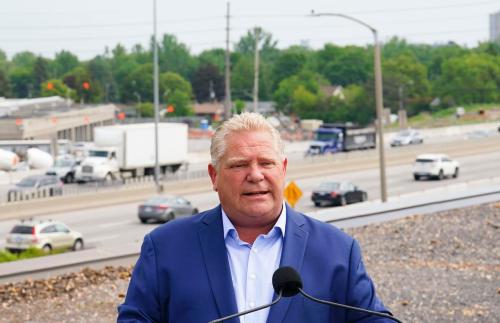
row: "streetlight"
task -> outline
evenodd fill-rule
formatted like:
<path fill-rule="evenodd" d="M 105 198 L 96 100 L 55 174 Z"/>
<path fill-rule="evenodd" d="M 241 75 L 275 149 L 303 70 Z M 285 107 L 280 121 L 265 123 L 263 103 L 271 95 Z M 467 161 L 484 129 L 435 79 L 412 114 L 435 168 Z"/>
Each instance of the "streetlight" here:
<path fill-rule="evenodd" d="M 379 161 L 380 171 L 381 199 L 383 203 L 387 201 L 386 177 L 385 170 L 385 157 L 383 135 L 383 103 L 382 82 L 382 78 L 380 52 L 380 46 L 379 46 L 377 30 L 371 26 L 362 21 L 344 14 L 336 13 L 315 13 L 313 10 L 310 15 L 314 17 L 327 16 L 331 16 L 344 18 L 353 21 L 366 27 L 373 33 L 374 41 L 374 62 L 375 84 L 376 111 L 377 121 L 377 129 L 379 140 Z"/>
<path fill-rule="evenodd" d="M 157 16 L 156 14 L 157 10 L 156 0 L 153 0 L 153 13 L 154 31 L 153 36 L 154 56 L 153 60 L 154 60 L 154 106 L 155 128 L 155 163 L 154 176 L 156 188 L 158 193 L 162 192 L 162 188 L 159 182 L 160 178 L 159 157 L 159 142 L 158 133 L 159 111 L 159 79 L 158 58 L 157 33 Z"/>

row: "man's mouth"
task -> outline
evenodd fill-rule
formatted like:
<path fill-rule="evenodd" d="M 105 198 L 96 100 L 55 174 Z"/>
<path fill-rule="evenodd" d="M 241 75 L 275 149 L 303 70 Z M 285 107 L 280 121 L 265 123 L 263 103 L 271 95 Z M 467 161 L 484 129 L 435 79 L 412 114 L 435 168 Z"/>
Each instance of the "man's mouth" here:
<path fill-rule="evenodd" d="M 243 193 L 243 195 L 248 196 L 253 196 L 264 195 L 270 192 L 268 191 L 256 191 L 252 192 L 247 192 Z"/>

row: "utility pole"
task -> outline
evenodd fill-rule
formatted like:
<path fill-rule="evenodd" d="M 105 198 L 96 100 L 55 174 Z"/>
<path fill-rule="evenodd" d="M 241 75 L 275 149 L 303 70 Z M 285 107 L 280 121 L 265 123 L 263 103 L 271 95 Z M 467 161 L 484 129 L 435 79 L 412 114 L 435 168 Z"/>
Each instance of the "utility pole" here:
<path fill-rule="evenodd" d="M 387 193 L 386 172 L 385 161 L 384 138 L 384 134 L 383 127 L 384 129 L 383 110 L 383 99 L 382 78 L 381 61 L 380 48 L 380 44 L 378 40 L 378 33 L 376 29 L 372 28 L 372 32 L 374 37 L 374 54 L 375 76 L 375 89 L 376 107 L 377 123 L 379 151 L 380 180 L 381 190 L 381 199 L 383 203 L 387 202 Z"/>
<path fill-rule="evenodd" d="M 230 27 L 230 4 L 228 1 L 227 5 L 226 24 L 226 40 L 225 63 L 225 96 L 224 113 L 224 117 L 227 121 L 231 116 L 232 103 L 231 100 L 230 74 L 230 43 L 229 39 Z"/>
<path fill-rule="evenodd" d="M 377 121 L 376 119 L 378 138 L 379 157 L 380 179 L 381 198 L 382 202 L 387 202 L 387 191 L 385 165 L 384 138 L 383 130 L 384 126 L 383 117 L 383 100 L 382 77 L 380 46 L 378 39 L 378 34 L 377 30 L 363 21 L 347 15 L 339 13 L 316 13 L 312 11 L 311 16 L 315 17 L 326 16 L 330 16 L 344 18 L 350 20 L 366 27 L 372 32 L 374 39 L 374 66 L 376 110 Z"/>
<path fill-rule="evenodd" d="M 254 80 L 253 101 L 253 112 L 257 112 L 258 110 L 258 103 L 259 81 L 259 45 L 260 31 L 259 27 L 254 29 L 255 41 L 255 46 L 254 53 L 255 51 L 254 66 Z"/>
<path fill-rule="evenodd" d="M 159 156 L 159 137 L 158 133 L 159 113 L 159 79 L 158 56 L 157 33 L 157 5 L 156 0 L 153 0 L 153 11 L 154 15 L 153 19 L 154 23 L 153 44 L 154 55 L 153 57 L 154 69 L 153 73 L 154 73 L 154 113 L 155 145 L 155 160 L 154 177 L 157 191 L 159 194 L 162 190 L 162 187 L 160 185 L 160 179 Z"/>

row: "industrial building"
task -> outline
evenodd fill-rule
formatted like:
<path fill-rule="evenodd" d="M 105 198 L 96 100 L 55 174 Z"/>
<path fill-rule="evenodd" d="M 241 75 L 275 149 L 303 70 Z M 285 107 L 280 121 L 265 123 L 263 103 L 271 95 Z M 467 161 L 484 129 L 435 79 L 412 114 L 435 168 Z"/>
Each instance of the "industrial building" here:
<path fill-rule="evenodd" d="M 76 104 L 70 100 L 56 96 L 50 97 L 27 99 L 12 99 L 0 98 L 0 140 L 67 139 L 73 141 L 93 141 L 93 129 L 98 126 L 114 124 L 116 107 L 112 104 L 88 105 L 90 104 Z"/>

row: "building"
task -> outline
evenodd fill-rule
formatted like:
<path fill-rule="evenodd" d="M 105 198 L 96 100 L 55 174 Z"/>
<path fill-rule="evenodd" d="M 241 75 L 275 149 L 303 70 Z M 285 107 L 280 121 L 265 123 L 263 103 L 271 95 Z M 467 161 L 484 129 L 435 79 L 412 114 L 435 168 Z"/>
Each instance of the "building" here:
<path fill-rule="evenodd" d="M 113 104 L 93 105 L 87 105 L 75 104 L 71 101 L 56 96 L 51 97 L 28 99 L 10 99 L 0 98 L 0 140 L 67 139 L 73 141 L 93 141 L 93 129 L 98 126 L 114 124 L 115 120 L 115 107 Z"/>
<path fill-rule="evenodd" d="M 219 102 L 206 102 L 204 103 L 195 103 L 193 107 L 194 112 L 196 116 L 205 118 L 212 121 L 219 121 L 223 119 L 224 113 L 224 107 L 223 103 Z"/>
<path fill-rule="evenodd" d="M 490 14 L 490 41 L 493 42 L 500 42 L 500 11 L 497 12 L 492 14 Z"/>
<path fill-rule="evenodd" d="M 257 106 L 257 112 L 264 115 L 270 115 L 274 113 L 276 111 L 274 106 L 275 106 L 274 102 L 270 101 L 258 101 Z M 254 112 L 254 105 L 253 101 L 245 101 L 244 111 L 250 112 Z"/>

